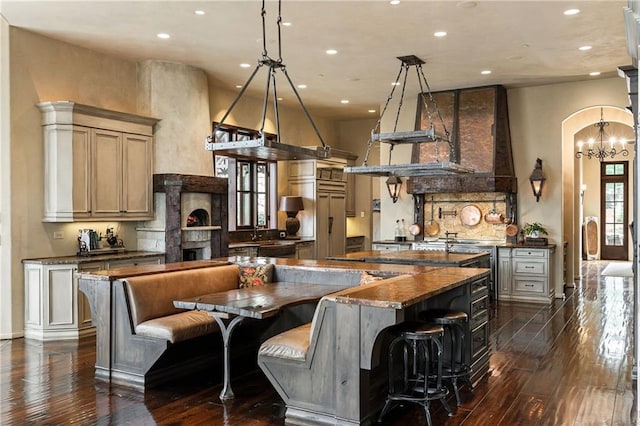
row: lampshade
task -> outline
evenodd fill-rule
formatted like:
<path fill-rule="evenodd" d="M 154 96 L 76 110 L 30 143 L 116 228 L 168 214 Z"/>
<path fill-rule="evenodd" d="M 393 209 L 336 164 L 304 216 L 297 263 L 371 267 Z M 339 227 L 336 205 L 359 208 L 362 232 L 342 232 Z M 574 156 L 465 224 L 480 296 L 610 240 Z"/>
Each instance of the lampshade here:
<path fill-rule="evenodd" d="M 297 212 L 304 209 L 303 202 L 303 198 L 299 196 L 282 196 L 280 200 L 279 209 L 280 211 L 291 212 Z"/>

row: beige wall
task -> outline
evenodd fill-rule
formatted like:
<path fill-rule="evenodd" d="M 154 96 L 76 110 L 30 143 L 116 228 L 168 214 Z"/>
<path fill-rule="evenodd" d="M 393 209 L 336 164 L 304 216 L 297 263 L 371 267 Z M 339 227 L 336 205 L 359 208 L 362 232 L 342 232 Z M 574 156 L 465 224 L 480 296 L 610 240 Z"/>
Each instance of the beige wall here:
<path fill-rule="evenodd" d="M 12 243 L 11 238 L 11 218 L 9 214 L 11 206 L 11 194 L 10 179 L 11 175 L 10 118 L 10 95 L 9 90 L 10 84 L 9 77 L 10 62 L 9 53 L 9 26 L 0 13 L 0 338 L 8 338 L 17 337 L 12 327 L 13 322 L 12 318 L 19 315 L 22 310 L 14 307 L 12 303 L 13 294 L 20 291 L 21 287 L 17 285 L 13 285 L 12 272 L 14 265 L 11 254 Z"/>
<path fill-rule="evenodd" d="M 91 226 L 101 229 L 107 224 L 55 224 L 42 222 L 43 206 L 43 137 L 40 123 L 41 116 L 36 104 L 45 101 L 69 100 L 77 102 L 120 111 L 136 113 L 136 64 L 93 51 L 80 48 L 13 27 L 9 29 L 10 96 L 11 129 L 8 143 L 3 137 L 3 153 L 9 147 L 11 154 L 11 208 L 6 219 L 11 225 L 10 247 L 11 251 L 10 280 L 1 279 L 0 287 L 11 286 L 11 303 L 12 309 L 10 327 L 13 333 L 23 333 L 23 277 L 21 259 L 73 254 L 77 249 L 76 234 L 79 227 Z M 122 227 L 125 242 L 133 232 L 128 232 L 134 225 L 130 224 Z M 65 239 L 53 240 L 53 231 L 62 231 Z M 8 303 L 3 300 L 0 310 L 4 313 Z"/>
<path fill-rule="evenodd" d="M 202 70 L 183 64 L 151 60 L 138 63 L 138 108 L 147 114 L 162 119 L 155 127 L 154 150 L 154 173 L 171 173 L 213 176 L 212 158 L 207 153 L 204 146 L 204 139 L 210 132 L 210 123 L 208 85 L 207 76 Z"/>
<path fill-rule="evenodd" d="M 377 192 L 377 184 L 374 188 L 373 182 L 377 182 L 377 178 L 373 178 L 363 175 L 355 175 L 355 193 L 351 195 L 355 197 L 355 217 L 347 218 L 347 236 L 365 236 L 365 249 L 369 249 L 373 235 L 373 224 L 372 199 L 379 196 L 373 193 L 375 188 Z M 336 148 L 350 152 L 358 156 L 354 165 L 361 166 L 364 160 L 369 137 L 372 128 L 376 125 L 377 117 L 376 118 L 346 121 L 338 121 L 338 141 Z M 379 162 L 379 146 L 369 153 L 368 163 L 375 164 Z"/>

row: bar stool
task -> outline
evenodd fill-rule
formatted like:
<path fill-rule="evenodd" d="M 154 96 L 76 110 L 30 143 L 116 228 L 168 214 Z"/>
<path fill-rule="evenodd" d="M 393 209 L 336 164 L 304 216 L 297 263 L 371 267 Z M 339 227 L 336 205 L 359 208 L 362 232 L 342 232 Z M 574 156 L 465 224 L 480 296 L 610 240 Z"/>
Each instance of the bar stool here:
<path fill-rule="evenodd" d="M 465 330 L 468 320 L 468 316 L 465 312 L 443 309 L 435 309 L 421 312 L 418 316 L 426 322 L 441 325 L 444 329 L 444 337 L 445 347 L 443 379 L 450 381 L 455 394 L 457 406 L 461 406 L 461 402 L 458 384 L 458 379 L 462 379 L 468 386 L 471 392 L 473 392 L 473 386 L 470 379 L 471 368 L 466 363 L 466 354 L 469 349 L 465 340 Z"/>
<path fill-rule="evenodd" d="M 423 406 L 425 411 L 427 425 L 431 426 L 432 422 L 429 408 L 430 400 L 439 399 L 450 416 L 454 415 L 446 400 L 449 390 L 442 384 L 442 376 L 443 364 L 442 355 L 443 349 L 441 341 L 444 335 L 444 328 L 440 325 L 418 322 L 408 322 L 401 325 L 391 332 L 398 335 L 392 341 L 388 350 L 388 367 L 389 389 L 384 406 L 379 417 L 379 423 L 395 403 L 403 401 L 415 403 Z M 401 364 L 394 360 L 396 354 L 400 355 L 401 352 L 403 358 Z"/>

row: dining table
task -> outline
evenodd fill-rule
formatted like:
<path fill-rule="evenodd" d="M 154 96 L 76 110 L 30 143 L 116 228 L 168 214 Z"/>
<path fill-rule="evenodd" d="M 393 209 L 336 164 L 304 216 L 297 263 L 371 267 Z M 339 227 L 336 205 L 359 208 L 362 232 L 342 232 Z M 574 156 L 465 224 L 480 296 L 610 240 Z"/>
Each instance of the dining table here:
<path fill-rule="evenodd" d="M 346 289 L 349 285 L 329 285 L 289 282 L 277 282 L 263 285 L 241 288 L 208 294 L 188 299 L 174 301 L 174 306 L 183 309 L 205 311 L 215 319 L 220 329 L 223 341 L 223 388 L 219 396 L 222 401 L 233 399 L 234 395 L 231 385 L 230 358 L 230 343 L 232 334 L 236 327 L 246 319 L 261 320 L 273 317 L 278 314 L 284 309 L 303 304 L 316 303 L 324 296 L 331 293 Z"/>

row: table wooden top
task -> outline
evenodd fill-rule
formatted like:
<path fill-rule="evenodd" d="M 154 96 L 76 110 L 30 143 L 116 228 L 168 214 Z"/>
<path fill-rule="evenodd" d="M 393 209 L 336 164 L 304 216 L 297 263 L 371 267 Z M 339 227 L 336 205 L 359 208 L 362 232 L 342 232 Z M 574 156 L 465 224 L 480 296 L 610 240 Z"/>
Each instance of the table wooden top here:
<path fill-rule="evenodd" d="M 312 284 L 304 283 L 279 282 L 258 286 L 231 290 L 203 295 L 195 298 L 174 301 L 174 307 L 185 309 L 209 311 L 212 315 L 226 316 L 235 315 L 258 319 L 268 318 L 277 314 L 281 309 L 301 304 L 317 302 L 325 295 L 343 290 L 350 286 Z"/>

